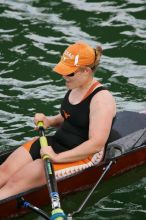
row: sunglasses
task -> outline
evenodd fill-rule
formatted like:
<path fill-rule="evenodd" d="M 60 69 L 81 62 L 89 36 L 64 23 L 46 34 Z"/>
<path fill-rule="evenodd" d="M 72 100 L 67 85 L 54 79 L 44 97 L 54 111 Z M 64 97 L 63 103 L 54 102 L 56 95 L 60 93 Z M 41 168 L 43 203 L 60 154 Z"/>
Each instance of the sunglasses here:
<path fill-rule="evenodd" d="M 67 77 L 72 77 L 76 74 L 74 72 L 72 73 L 67 75 Z"/>

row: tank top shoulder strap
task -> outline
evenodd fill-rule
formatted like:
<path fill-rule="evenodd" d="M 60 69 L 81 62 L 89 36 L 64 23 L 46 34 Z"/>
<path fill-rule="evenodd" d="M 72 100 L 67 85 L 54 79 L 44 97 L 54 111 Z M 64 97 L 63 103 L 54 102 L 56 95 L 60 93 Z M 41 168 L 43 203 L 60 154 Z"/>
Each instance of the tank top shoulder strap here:
<path fill-rule="evenodd" d="M 97 93 L 103 90 L 107 90 L 102 84 L 97 81 L 93 84 L 92 85 L 86 93 L 82 99 L 81 102 L 88 98 L 89 96 L 89 100 L 91 98 Z M 69 98 L 70 92 L 73 90 L 68 90 L 66 94 L 65 93 L 64 101 L 67 100 L 68 102 L 68 96 Z M 100 86 L 95 89 L 95 88 L 97 85 L 101 85 Z"/>
<path fill-rule="evenodd" d="M 104 88 L 102 84 L 97 81 L 93 84 L 92 85 L 86 93 L 81 101 L 85 100 L 85 99 L 91 95 L 92 97 L 98 92 L 102 90 L 106 90 L 105 86 Z M 97 85 L 101 85 L 100 86 L 96 88 Z"/>
<path fill-rule="evenodd" d="M 101 85 L 101 86 L 96 88 L 88 97 L 92 98 L 95 94 L 103 90 L 107 90 L 107 88 L 105 88 L 105 87 Z"/>

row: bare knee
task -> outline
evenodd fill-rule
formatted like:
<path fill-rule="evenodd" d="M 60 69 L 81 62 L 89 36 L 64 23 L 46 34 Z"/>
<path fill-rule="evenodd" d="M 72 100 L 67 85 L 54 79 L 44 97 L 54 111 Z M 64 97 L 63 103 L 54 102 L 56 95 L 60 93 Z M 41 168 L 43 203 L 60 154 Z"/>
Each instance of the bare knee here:
<path fill-rule="evenodd" d="M 4 164 L 0 165 L 0 174 L 1 178 L 3 178 L 9 176 L 9 166 L 6 165 L 8 164 L 2 163 Z"/>
<path fill-rule="evenodd" d="M 6 187 L 12 190 L 13 190 L 13 189 L 18 187 L 18 180 L 19 180 L 16 175 L 11 177 L 10 177 L 5 185 L 6 185 Z"/>
<path fill-rule="evenodd" d="M 0 178 L 1 176 L 0 181 L 0 188 L 8 181 L 9 177 L 9 167 L 7 165 L 3 164 L 1 165 L 0 166 Z"/>
<path fill-rule="evenodd" d="M 34 170 L 33 174 L 31 171 L 29 174 L 29 171 L 27 176 L 25 172 L 23 172 L 25 170 L 22 171 L 22 172 L 20 171 L 9 178 L 9 179 L 5 185 L 5 189 L 11 194 L 16 194 L 30 189 L 36 187 L 40 186 L 46 183 L 46 179 L 44 177 L 43 172 L 35 172 Z M 23 175 L 21 174 L 23 173 Z"/>
<path fill-rule="evenodd" d="M 3 185 L 0 191 L 0 199 L 3 199 L 16 194 L 21 192 L 21 188 L 23 189 L 21 185 L 18 185 L 18 178 L 16 177 L 12 177 L 10 178 L 9 178 L 7 182 Z"/>

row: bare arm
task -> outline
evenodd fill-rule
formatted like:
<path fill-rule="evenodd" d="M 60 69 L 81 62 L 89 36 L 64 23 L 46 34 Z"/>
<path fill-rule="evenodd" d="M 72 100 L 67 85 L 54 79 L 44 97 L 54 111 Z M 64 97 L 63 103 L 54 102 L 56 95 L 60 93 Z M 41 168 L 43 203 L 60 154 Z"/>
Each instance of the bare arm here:
<path fill-rule="evenodd" d="M 48 148 L 48 153 L 54 162 L 58 163 L 71 162 L 87 158 L 88 156 L 97 152 L 103 149 L 106 142 L 109 136 L 109 135 L 111 128 L 113 117 L 115 116 L 116 112 L 116 107 L 115 102 L 111 94 L 107 91 L 103 91 L 94 96 L 94 97 L 91 102 L 90 107 L 90 115 L 89 136 L 89 140 L 88 140 L 71 150 L 57 154 L 56 155 L 52 149 L 53 148 Z"/>

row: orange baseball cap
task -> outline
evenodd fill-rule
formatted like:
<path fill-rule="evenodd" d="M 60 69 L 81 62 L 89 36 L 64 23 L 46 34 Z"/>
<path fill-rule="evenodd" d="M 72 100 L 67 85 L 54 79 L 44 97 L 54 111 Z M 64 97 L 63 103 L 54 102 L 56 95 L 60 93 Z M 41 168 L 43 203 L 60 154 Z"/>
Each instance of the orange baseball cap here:
<path fill-rule="evenodd" d="M 94 49 L 87 44 L 83 42 L 78 42 L 76 43 L 71 45 L 65 50 L 61 59 L 59 63 L 54 67 L 53 71 L 57 72 L 59 74 L 63 75 L 67 75 L 74 72 L 80 67 L 81 67 L 93 64 L 95 60 L 95 54 Z"/>

